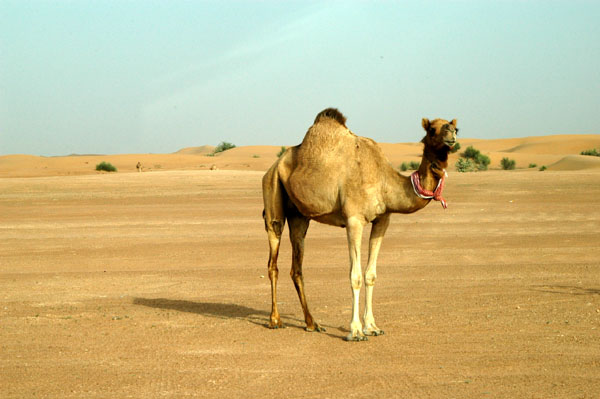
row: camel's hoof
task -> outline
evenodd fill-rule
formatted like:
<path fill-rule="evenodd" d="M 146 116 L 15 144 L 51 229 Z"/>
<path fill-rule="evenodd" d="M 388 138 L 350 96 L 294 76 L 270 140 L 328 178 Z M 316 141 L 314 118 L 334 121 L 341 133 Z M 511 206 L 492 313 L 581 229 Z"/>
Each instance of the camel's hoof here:
<path fill-rule="evenodd" d="M 369 339 L 366 336 L 358 334 L 356 335 L 350 334 L 344 338 L 345 341 L 350 342 L 355 342 L 366 341 Z"/>
<path fill-rule="evenodd" d="M 363 331 L 364 334 L 370 336 L 378 336 L 383 335 L 385 334 L 384 330 L 372 330 L 368 331 Z"/>
<path fill-rule="evenodd" d="M 310 327 L 307 326 L 305 329 L 307 332 L 325 332 L 326 330 L 325 328 L 315 323 L 314 326 Z"/>
<path fill-rule="evenodd" d="M 270 329 L 278 329 L 283 328 L 281 321 L 279 322 L 271 322 L 266 326 Z"/>

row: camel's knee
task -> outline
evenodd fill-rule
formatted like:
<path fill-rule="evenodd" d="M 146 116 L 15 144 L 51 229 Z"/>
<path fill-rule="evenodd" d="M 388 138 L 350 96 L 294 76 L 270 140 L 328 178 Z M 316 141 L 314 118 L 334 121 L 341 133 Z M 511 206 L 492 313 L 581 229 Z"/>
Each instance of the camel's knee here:
<path fill-rule="evenodd" d="M 280 236 L 278 236 L 273 232 L 269 230 L 269 245 L 270 247 L 268 265 L 269 276 L 273 281 L 273 277 L 277 278 L 278 269 L 277 268 L 277 264 L 279 252 L 280 240 Z"/>
<path fill-rule="evenodd" d="M 279 251 L 278 243 L 274 243 L 270 242 L 271 246 L 271 249 L 269 254 L 268 267 L 269 272 L 271 272 L 271 270 L 277 270 L 278 253 Z"/>
<path fill-rule="evenodd" d="M 368 286 L 374 286 L 376 281 L 377 277 L 376 273 L 372 272 L 367 272 L 365 276 L 365 285 Z"/>
<path fill-rule="evenodd" d="M 303 281 L 303 274 L 301 269 L 292 268 L 290 271 L 290 277 L 291 277 L 293 281 Z"/>
<path fill-rule="evenodd" d="M 278 277 L 279 272 L 276 264 L 270 264 L 269 267 L 268 271 L 269 277 L 271 281 L 275 281 L 279 278 Z"/>
<path fill-rule="evenodd" d="M 263 210 L 263 215 L 265 226 L 265 230 L 268 232 L 273 232 L 277 237 L 281 237 L 285 224 L 285 219 L 279 219 L 269 220 L 269 218 L 265 217 L 264 212 Z"/>
<path fill-rule="evenodd" d="M 267 228 L 268 238 L 270 250 L 271 255 L 275 255 L 279 252 L 279 248 L 281 239 L 281 232 L 278 232 L 277 229 L 271 228 L 272 229 Z"/>
<path fill-rule="evenodd" d="M 351 279 L 351 283 L 352 289 L 359 290 L 361 289 L 363 281 L 363 279 L 361 275 L 352 275 L 350 281 Z"/>

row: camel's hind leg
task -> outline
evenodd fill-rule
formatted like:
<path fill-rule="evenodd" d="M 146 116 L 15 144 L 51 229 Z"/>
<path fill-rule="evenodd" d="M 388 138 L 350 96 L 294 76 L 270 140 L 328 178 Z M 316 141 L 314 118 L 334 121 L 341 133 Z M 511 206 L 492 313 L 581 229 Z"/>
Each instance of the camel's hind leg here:
<path fill-rule="evenodd" d="M 277 262 L 282 230 L 283 230 L 283 222 L 274 221 L 270 223 L 275 226 L 272 228 L 267 228 L 270 252 L 269 253 L 268 270 L 269 278 L 271 283 L 272 307 L 269 324 L 268 325 L 269 328 L 281 328 L 282 324 L 278 310 L 277 303 L 277 289 L 278 271 Z"/>
<path fill-rule="evenodd" d="M 282 325 L 277 305 L 277 289 L 278 271 L 277 262 L 279 251 L 281 237 L 285 223 L 285 216 L 283 204 L 284 197 L 281 185 L 278 178 L 276 168 L 272 167 L 266 174 L 263 179 L 263 191 L 264 207 L 263 216 L 268 237 L 269 243 L 269 251 L 268 272 L 271 284 L 272 304 L 272 308 L 268 328 L 281 328 Z"/>
<path fill-rule="evenodd" d="M 314 320 L 308 308 L 304 290 L 304 284 L 302 268 L 304 249 L 304 241 L 310 221 L 311 220 L 297 213 L 293 216 L 288 216 L 290 239 L 293 251 L 292 264 L 292 268 L 290 274 L 294 283 L 304 314 L 307 331 L 316 331 L 321 332 L 326 330 L 317 324 Z"/>

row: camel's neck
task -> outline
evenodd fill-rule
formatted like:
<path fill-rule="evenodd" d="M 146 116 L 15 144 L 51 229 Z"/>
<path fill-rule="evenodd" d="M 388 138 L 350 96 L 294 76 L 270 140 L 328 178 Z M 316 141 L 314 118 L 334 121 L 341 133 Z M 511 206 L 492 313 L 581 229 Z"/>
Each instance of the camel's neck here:
<path fill-rule="evenodd" d="M 448 166 L 448 150 L 444 149 L 438 150 L 437 151 L 426 147 L 423 154 L 421 164 L 419 170 L 419 174 L 423 188 L 428 191 L 432 191 L 436 188 L 439 181 L 444 175 L 445 171 Z"/>
<path fill-rule="evenodd" d="M 386 207 L 390 212 L 405 213 L 411 213 L 421 209 L 428 204 L 430 200 L 419 198 L 415 193 L 410 178 L 395 172 L 395 176 L 388 179 L 388 189 L 386 199 Z M 436 151 L 425 147 L 420 167 L 418 171 L 422 187 L 428 191 L 434 191 L 443 175 L 448 165 L 448 150 L 440 150 Z"/>

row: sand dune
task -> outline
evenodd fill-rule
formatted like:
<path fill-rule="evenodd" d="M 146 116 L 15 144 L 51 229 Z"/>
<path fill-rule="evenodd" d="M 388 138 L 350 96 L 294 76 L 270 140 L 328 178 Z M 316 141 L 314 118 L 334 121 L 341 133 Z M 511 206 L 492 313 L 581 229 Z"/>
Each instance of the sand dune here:
<path fill-rule="evenodd" d="M 204 146 L 194 147 L 190 147 L 184 148 L 174 153 L 176 154 L 197 155 L 204 155 L 209 154 L 213 152 L 215 148 L 215 146 L 205 145 Z"/>
<path fill-rule="evenodd" d="M 142 162 L 144 172 L 160 170 L 201 170 L 205 169 L 248 170 L 265 171 L 276 159 L 281 146 L 242 146 L 211 156 L 214 146 L 187 147 L 172 154 L 75 155 L 59 157 L 43 157 L 28 155 L 12 155 L 0 156 L 0 177 L 19 177 L 81 175 L 99 173 L 95 171 L 95 165 L 103 161 L 110 162 L 121 172 L 136 172 L 136 162 Z M 517 168 L 526 169 L 531 165 L 545 166 L 550 170 L 598 170 L 600 158 L 579 155 L 581 151 L 596 148 L 600 149 L 600 135 L 555 135 L 547 136 L 489 140 L 473 139 L 459 139 L 463 151 L 471 145 L 490 157 L 491 161 L 490 169 L 500 169 L 500 160 L 505 157 L 516 160 Z M 398 166 L 403 162 L 420 161 L 422 145 L 417 141 L 413 143 L 379 143 L 392 164 Z M 451 171 L 460 154 L 453 154 L 450 159 Z"/>
<path fill-rule="evenodd" d="M 568 155 L 557 162 L 549 166 L 549 170 L 570 170 L 595 169 L 600 168 L 600 157 L 589 156 L 575 155 Z"/>
<path fill-rule="evenodd" d="M 490 151 L 495 151 L 511 153 L 544 154 L 578 154 L 585 149 L 596 148 L 600 145 L 600 135 L 555 135 L 551 136 L 530 137 L 518 139 L 496 140 L 490 140 L 485 144 L 495 147 Z"/>

